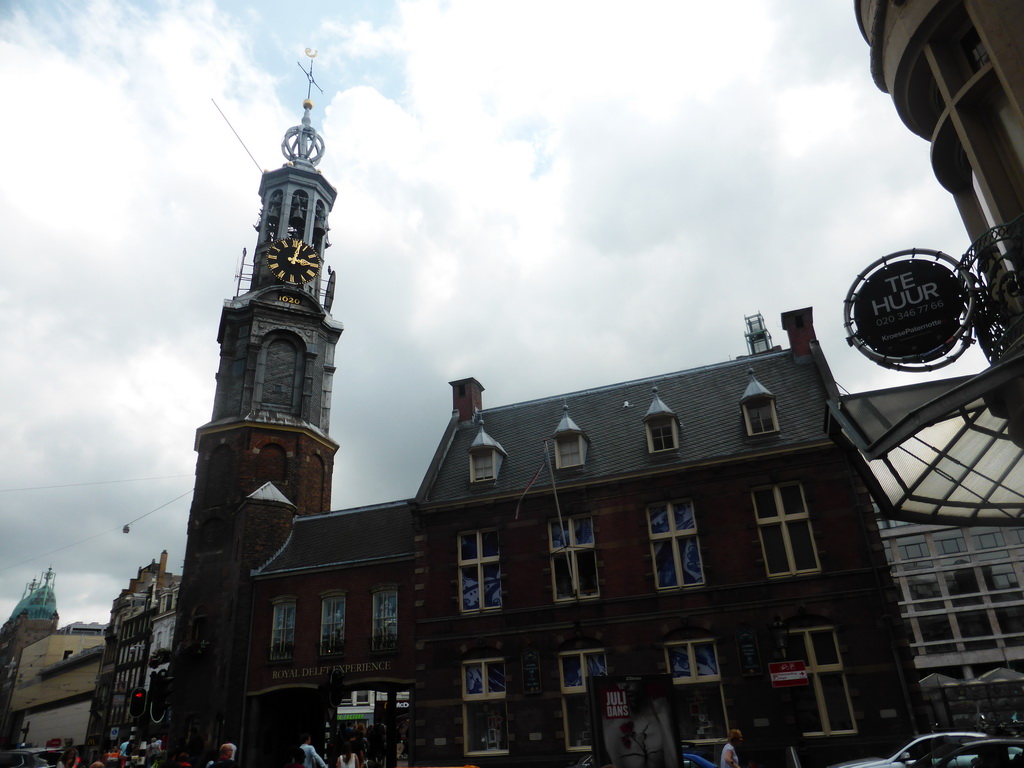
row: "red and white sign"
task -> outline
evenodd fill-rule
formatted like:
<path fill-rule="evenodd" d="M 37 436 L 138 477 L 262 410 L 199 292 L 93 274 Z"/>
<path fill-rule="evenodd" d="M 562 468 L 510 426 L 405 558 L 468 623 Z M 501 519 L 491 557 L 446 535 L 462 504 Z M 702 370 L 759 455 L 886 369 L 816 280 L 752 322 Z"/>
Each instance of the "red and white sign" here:
<path fill-rule="evenodd" d="M 793 660 L 795 661 L 777 662 L 769 663 L 768 667 L 773 688 L 801 686 L 809 685 L 805 662 L 801 660 Z"/>

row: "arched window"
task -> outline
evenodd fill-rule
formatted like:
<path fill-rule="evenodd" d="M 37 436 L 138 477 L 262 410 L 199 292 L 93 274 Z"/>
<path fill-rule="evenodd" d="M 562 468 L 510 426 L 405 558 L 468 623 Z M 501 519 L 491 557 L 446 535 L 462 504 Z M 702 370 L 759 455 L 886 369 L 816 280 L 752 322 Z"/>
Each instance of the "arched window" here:
<path fill-rule="evenodd" d="M 289 211 L 288 226 L 288 237 L 304 239 L 306 235 L 306 224 L 308 215 L 309 199 L 307 193 L 301 190 L 297 190 L 292 195 Z"/>
<path fill-rule="evenodd" d="M 229 500 L 230 494 L 231 480 L 233 476 L 234 456 L 232 449 L 225 445 L 218 445 L 209 457 L 205 490 L 204 502 L 207 507 L 217 506 Z"/>
<path fill-rule="evenodd" d="M 257 481 L 260 483 L 269 481 L 274 482 L 286 480 L 287 458 L 284 448 L 274 443 L 270 443 L 262 447 L 257 457 Z"/>

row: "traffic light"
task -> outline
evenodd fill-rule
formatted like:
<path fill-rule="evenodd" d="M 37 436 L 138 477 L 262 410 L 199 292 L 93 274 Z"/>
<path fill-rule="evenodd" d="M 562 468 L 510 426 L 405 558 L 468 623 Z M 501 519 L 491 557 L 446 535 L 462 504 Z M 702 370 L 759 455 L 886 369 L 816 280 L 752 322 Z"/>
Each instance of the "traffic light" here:
<path fill-rule="evenodd" d="M 146 690 L 140 687 L 132 688 L 129 698 L 128 712 L 130 717 L 135 718 L 142 717 L 146 711 L 146 701 L 147 697 Z"/>
<path fill-rule="evenodd" d="M 165 716 L 169 697 L 172 692 L 173 677 L 169 676 L 166 670 L 151 673 L 149 694 L 150 710 L 150 717 L 155 722 L 161 721 Z"/>
<path fill-rule="evenodd" d="M 328 675 L 325 689 L 329 706 L 337 708 L 340 705 L 347 692 L 347 688 L 345 683 L 344 674 L 340 669 L 334 668 Z"/>

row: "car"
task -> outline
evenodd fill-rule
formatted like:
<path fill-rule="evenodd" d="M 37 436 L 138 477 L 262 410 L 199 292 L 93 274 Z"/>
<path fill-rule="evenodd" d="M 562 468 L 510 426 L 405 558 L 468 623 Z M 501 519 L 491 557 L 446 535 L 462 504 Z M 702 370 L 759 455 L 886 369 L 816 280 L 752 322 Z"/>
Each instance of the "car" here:
<path fill-rule="evenodd" d="M 51 748 L 26 748 L 26 750 L 34 753 L 45 760 L 49 766 L 56 766 L 63 755 L 63 750 Z"/>
<path fill-rule="evenodd" d="M 1024 738 L 985 738 L 954 746 L 948 745 L 925 757 L 920 762 L 929 764 L 933 768 L 1007 768 L 1024 764 Z"/>
<path fill-rule="evenodd" d="M 0 768 L 48 768 L 48 764 L 45 759 L 37 755 L 34 751 L 27 749 L 20 749 L 18 750 L 0 751 Z"/>
<path fill-rule="evenodd" d="M 915 737 L 890 756 L 885 758 L 875 757 L 847 761 L 830 765 L 829 768 L 904 768 L 914 764 L 917 760 L 934 751 L 949 744 L 959 745 L 986 738 L 986 734 L 979 732 L 954 732 L 931 733 Z"/>

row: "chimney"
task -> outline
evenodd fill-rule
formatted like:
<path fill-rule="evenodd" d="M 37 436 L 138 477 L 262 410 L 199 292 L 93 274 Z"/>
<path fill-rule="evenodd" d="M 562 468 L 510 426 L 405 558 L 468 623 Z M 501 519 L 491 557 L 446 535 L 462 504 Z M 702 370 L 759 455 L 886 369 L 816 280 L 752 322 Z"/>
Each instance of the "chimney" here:
<path fill-rule="evenodd" d="M 810 354 L 810 341 L 816 340 L 813 324 L 813 311 L 811 307 L 789 311 L 782 314 L 781 318 L 782 326 L 788 333 L 790 349 L 795 358 L 805 357 Z"/>
<path fill-rule="evenodd" d="M 460 380 L 449 382 L 453 389 L 453 410 L 458 411 L 460 423 L 471 421 L 475 412 L 482 410 L 482 398 L 483 386 L 472 377 Z"/>

